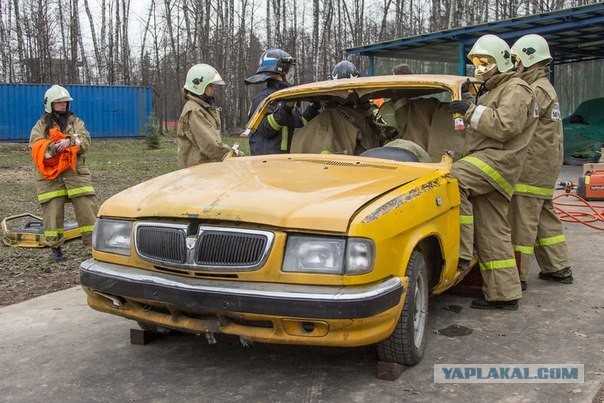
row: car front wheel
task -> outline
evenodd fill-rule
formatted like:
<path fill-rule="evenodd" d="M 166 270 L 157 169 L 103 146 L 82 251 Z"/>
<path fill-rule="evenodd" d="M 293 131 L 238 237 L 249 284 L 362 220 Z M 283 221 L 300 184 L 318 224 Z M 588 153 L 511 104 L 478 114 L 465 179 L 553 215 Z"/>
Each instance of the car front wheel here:
<path fill-rule="evenodd" d="M 412 254 L 405 273 L 409 279 L 408 288 L 403 307 L 400 317 L 391 336 L 377 344 L 377 350 L 380 361 L 412 366 L 420 362 L 424 354 L 427 322 L 428 316 L 428 302 L 429 298 L 428 285 L 428 271 L 424 257 L 421 252 L 416 250 Z"/>

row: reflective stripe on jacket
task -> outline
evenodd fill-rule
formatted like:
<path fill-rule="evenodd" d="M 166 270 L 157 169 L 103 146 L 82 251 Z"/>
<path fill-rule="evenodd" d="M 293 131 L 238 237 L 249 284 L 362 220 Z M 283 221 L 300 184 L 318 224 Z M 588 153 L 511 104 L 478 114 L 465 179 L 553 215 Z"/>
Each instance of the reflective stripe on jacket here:
<path fill-rule="evenodd" d="M 563 161 L 563 129 L 558 98 L 555 89 L 547 77 L 547 69 L 537 69 L 524 72 L 520 75 L 532 88 L 540 108 L 540 114 L 536 131 L 530 143 L 520 178 L 515 188 L 515 194 L 547 199 L 553 196 L 556 182 L 558 178 Z"/>
<path fill-rule="evenodd" d="M 469 124 L 465 131 L 464 156 L 461 161 L 471 166 L 509 200 L 512 196 L 523 166 L 530 141 L 534 133 L 538 123 L 539 110 L 532 90 L 528 84 L 519 78 L 515 72 L 499 73 L 488 79 L 485 85 L 488 92 L 480 97 L 476 105 L 472 105 L 466 113 L 464 120 Z"/>

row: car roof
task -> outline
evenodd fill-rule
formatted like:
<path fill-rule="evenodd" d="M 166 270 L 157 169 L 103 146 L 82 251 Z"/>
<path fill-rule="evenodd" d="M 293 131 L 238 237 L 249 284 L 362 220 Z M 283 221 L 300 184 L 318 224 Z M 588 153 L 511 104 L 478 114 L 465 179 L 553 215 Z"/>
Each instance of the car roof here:
<path fill-rule="evenodd" d="M 260 104 L 248 123 L 248 127 L 253 131 L 258 127 L 269 105 L 275 101 L 298 100 L 316 100 L 325 97 L 348 99 L 353 98 L 359 99 L 370 98 L 391 97 L 395 92 L 400 96 L 425 96 L 442 92 L 449 92 L 452 99 L 461 99 L 461 85 L 469 80 L 477 87 L 480 82 L 474 78 L 462 76 L 433 74 L 409 74 L 407 75 L 386 75 L 321 81 L 293 86 L 272 93 Z"/>

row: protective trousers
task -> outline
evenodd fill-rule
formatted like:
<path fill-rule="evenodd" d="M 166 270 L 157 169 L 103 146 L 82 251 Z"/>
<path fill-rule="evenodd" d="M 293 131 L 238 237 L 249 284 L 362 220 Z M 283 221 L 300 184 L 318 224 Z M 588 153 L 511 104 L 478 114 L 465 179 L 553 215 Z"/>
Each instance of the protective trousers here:
<path fill-rule="evenodd" d="M 64 206 L 68 199 L 66 196 L 59 196 L 42 203 L 42 211 L 44 230 L 47 245 L 54 248 L 61 246 L 64 242 Z M 98 203 L 95 194 L 73 197 L 70 199 L 73 205 L 83 244 L 88 248 L 92 247 L 92 232 L 98 210 Z"/>
<path fill-rule="evenodd" d="M 473 253 L 473 245 L 475 244 L 478 256 L 480 273 L 483 279 L 483 293 L 487 301 L 506 301 L 520 299 L 522 295 L 519 277 L 511 241 L 511 232 L 507 217 L 509 201 L 482 176 L 473 171 L 471 167 L 465 164 L 454 163 L 452 171 L 452 175 L 458 180 L 461 200 L 460 213 L 461 230 L 460 258 L 471 260 Z"/>
<path fill-rule="evenodd" d="M 561 223 L 555 211 L 552 199 L 545 199 L 518 195 L 514 195 L 510 203 L 509 220 L 512 232 L 512 242 L 519 267 L 521 281 L 526 281 L 530 269 L 531 261 L 530 257 L 534 253 L 540 269 L 544 274 L 559 271 L 570 266 L 567 246 Z"/>

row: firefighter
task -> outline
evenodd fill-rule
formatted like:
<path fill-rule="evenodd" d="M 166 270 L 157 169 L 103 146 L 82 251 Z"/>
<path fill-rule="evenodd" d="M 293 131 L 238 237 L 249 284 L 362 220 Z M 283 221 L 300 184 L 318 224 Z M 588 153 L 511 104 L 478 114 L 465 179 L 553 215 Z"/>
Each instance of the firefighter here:
<path fill-rule="evenodd" d="M 539 278 L 570 285 L 573 281 L 566 242 L 561 223 L 555 211 L 552 199 L 556 182 L 563 162 L 563 130 L 558 99 L 555 89 L 548 79 L 549 67 L 552 60 L 547 42 L 543 37 L 533 34 L 522 36 L 512 47 L 512 54 L 516 59 L 517 71 L 520 77 L 529 84 L 534 91 L 540 112 L 537 129 L 528 148 L 528 153 L 518 182 L 515 186 L 508 216 L 512 232 L 512 241 L 520 274 L 522 289 L 526 289 L 531 256 L 534 252 L 540 269 Z"/>
<path fill-rule="evenodd" d="M 221 86 L 225 84 L 218 72 L 212 66 L 205 64 L 196 64 L 189 69 L 183 88 L 185 103 L 179 119 L 177 130 L 177 158 L 178 168 L 185 168 L 203 163 L 220 161 L 228 154 L 232 152 L 238 156 L 243 154 L 238 150 L 233 150 L 230 146 L 223 143 L 221 136 L 221 123 L 220 108 L 214 107 L 216 86 Z"/>
<path fill-rule="evenodd" d="M 358 155 L 367 150 L 379 146 L 379 140 L 372 122 L 372 111 L 373 105 L 369 102 L 349 102 L 329 101 L 323 103 L 323 109 L 321 113 L 305 126 L 296 130 L 292 140 L 291 151 L 295 153 L 330 153 Z M 328 78 L 330 80 L 347 79 L 359 77 L 359 72 L 355 65 L 346 59 L 336 64 Z"/>
<path fill-rule="evenodd" d="M 473 255 L 473 246 L 475 242 L 482 279 L 484 298 L 473 300 L 470 307 L 478 309 L 494 309 L 517 310 L 522 293 L 512 245 L 508 214 L 509 203 L 519 176 L 529 143 L 537 126 L 538 108 L 531 88 L 515 73 L 510 49 L 506 42 L 494 35 L 484 35 L 477 40 L 467 56 L 476 68 L 475 76 L 484 82 L 478 92 L 475 104 L 464 101 L 452 101 L 449 106 L 450 113 L 461 113 L 466 124 L 464 135 L 464 157 L 453 164 L 452 174 L 458 180 L 461 199 L 460 213 L 461 237 L 459 270 L 467 270 Z"/>
<path fill-rule="evenodd" d="M 286 153 L 290 151 L 293 132 L 295 128 L 301 127 L 317 115 L 320 108 L 319 103 L 310 104 L 301 115 L 295 103 L 291 102 L 282 102 L 275 106 L 271 106 L 258 128 L 250 136 L 249 141 L 251 155 Z M 249 77 L 244 80 L 246 85 L 250 85 L 266 83 L 266 87 L 253 98 L 251 107 L 248 116 L 249 120 L 263 100 L 268 96 L 278 90 L 292 86 L 295 69 L 296 60 L 286 52 L 280 49 L 269 49 L 261 55 L 258 68 L 255 75 Z"/>
<path fill-rule="evenodd" d="M 61 247 L 64 242 L 64 205 L 68 200 L 72 203 L 83 242 L 89 251 L 92 247 L 92 232 L 98 210 L 98 201 L 92 184 L 90 172 L 85 163 L 85 154 L 91 145 L 91 138 L 83 121 L 70 111 L 70 102 L 73 100 L 66 89 L 58 85 L 53 85 L 46 92 L 44 98 L 45 112 L 31 130 L 29 144 L 36 169 L 35 172 L 37 196 L 42 208 L 44 232 L 47 245 L 51 247 L 53 258 L 56 262 L 66 260 Z"/>

